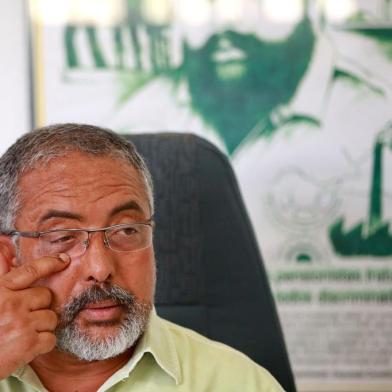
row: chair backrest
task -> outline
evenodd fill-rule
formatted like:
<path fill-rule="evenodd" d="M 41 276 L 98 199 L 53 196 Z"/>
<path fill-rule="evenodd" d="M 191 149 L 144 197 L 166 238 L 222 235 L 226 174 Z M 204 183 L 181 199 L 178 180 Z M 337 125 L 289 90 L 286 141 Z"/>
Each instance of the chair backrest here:
<path fill-rule="evenodd" d="M 127 135 L 144 157 L 151 171 L 155 187 L 156 227 L 154 241 L 158 273 L 156 297 L 156 306 L 158 314 L 172 321 L 195 330 L 208 337 L 236 348 L 270 371 L 288 392 L 296 390 L 281 329 L 268 281 L 249 218 L 246 212 L 236 180 L 228 159 L 212 144 L 194 135 L 181 133 Z"/>

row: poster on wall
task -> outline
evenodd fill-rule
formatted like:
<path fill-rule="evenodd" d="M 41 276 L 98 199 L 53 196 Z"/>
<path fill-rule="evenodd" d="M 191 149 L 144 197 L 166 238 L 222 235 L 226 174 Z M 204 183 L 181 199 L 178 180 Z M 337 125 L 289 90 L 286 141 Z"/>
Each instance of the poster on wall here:
<path fill-rule="evenodd" d="M 269 275 L 299 391 L 392 391 L 392 385 L 392 200 L 392 3 L 388 0 L 129 0 L 49 1 L 30 0 L 35 126 L 59 122 L 85 122 L 109 127 L 121 133 L 171 131 L 192 132 L 211 141 L 230 157 L 250 215 Z"/>

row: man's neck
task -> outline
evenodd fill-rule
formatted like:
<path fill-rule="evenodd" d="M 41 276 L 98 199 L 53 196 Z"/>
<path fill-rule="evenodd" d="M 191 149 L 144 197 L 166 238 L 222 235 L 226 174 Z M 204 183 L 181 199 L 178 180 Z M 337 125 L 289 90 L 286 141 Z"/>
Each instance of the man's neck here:
<path fill-rule="evenodd" d="M 51 352 L 37 357 L 29 364 L 38 376 L 45 388 L 52 392 L 96 392 L 104 382 L 125 365 L 133 354 L 133 348 L 116 357 L 100 361 L 87 362 L 78 360 L 76 357 L 54 350 Z"/>

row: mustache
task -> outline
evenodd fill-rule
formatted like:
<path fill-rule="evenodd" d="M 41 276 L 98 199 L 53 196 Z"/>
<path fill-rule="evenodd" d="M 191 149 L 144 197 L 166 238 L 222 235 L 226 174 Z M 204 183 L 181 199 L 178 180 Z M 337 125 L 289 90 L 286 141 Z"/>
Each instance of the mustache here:
<path fill-rule="evenodd" d="M 117 305 L 123 306 L 129 309 L 133 307 L 136 301 L 136 297 L 131 293 L 116 285 L 106 283 L 99 285 L 93 285 L 77 296 L 64 306 L 60 313 L 60 319 L 59 326 L 63 326 L 71 323 L 79 313 L 82 310 L 89 304 L 108 300 L 112 301 Z"/>

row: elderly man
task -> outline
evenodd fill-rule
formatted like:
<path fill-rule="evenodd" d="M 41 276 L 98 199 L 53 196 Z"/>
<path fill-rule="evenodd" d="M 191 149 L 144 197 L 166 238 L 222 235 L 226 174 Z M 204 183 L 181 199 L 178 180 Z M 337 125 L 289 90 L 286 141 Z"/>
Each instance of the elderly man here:
<path fill-rule="evenodd" d="M 110 131 L 87 125 L 67 124 L 42 128 L 27 134 L 17 141 L 0 160 L 0 209 L 1 213 L 0 264 L 0 391 L 175 391 L 283 391 L 269 373 L 235 350 L 207 339 L 189 330 L 160 319 L 154 311 L 155 266 L 152 242 L 153 220 L 153 205 L 151 177 L 143 161 L 132 145 Z"/>

